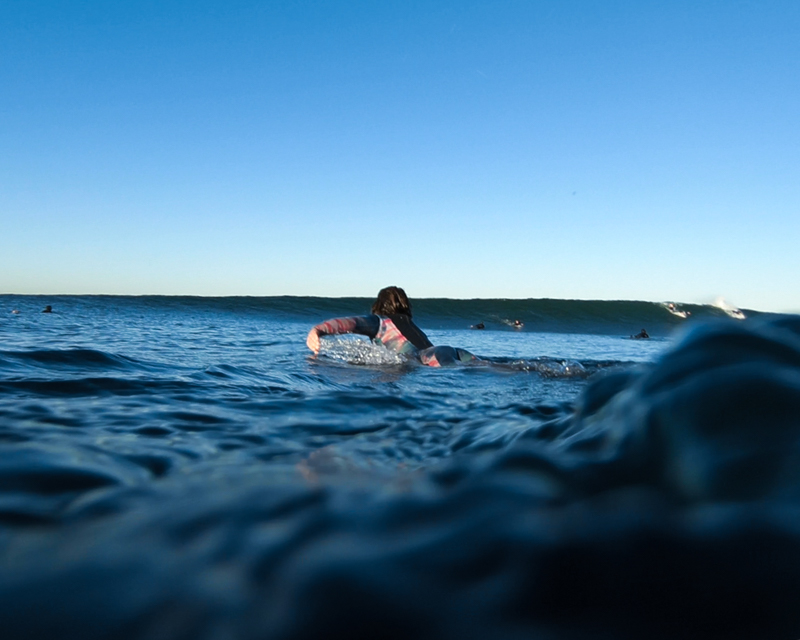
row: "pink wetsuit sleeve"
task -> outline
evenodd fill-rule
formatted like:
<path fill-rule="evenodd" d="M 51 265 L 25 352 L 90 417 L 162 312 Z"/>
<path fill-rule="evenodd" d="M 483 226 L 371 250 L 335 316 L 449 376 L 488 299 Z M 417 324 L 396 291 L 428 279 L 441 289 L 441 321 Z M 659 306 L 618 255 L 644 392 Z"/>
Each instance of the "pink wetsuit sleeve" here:
<path fill-rule="evenodd" d="M 314 327 L 321 335 L 327 335 L 349 333 L 355 333 L 374 338 L 377 334 L 381 322 L 377 316 L 368 316 L 366 317 L 355 317 L 337 318 L 328 320 L 319 324 Z"/>

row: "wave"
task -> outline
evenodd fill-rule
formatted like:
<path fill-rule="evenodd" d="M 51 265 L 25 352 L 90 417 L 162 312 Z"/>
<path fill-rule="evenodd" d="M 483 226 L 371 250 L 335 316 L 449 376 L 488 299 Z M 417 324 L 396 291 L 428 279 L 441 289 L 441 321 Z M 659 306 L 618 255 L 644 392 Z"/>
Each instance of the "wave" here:
<path fill-rule="evenodd" d="M 667 335 L 677 327 L 703 320 L 767 316 L 777 315 L 745 309 L 738 309 L 719 299 L 715 303 L 704 305 L 668 302 L 543 299 L 477 299 L 413 298 L 412 302 L 416 321 L 426 329 L 465 329 L 482 322 L 489 331 L 509 331 L 520 330 L 510 325 L 518 318 L 523 324 L 522 331 L 561 333 L 577 333 L 628 336 L 645 327 L 650 335 Z M 27 305 L 36 309 L 46 301 L 53 305 L 55 313 L 65 309 L 91 313 L 92 301 L 101 301 L 104 308 L 153 312 L 198 312 L 267 315 L 280 320 L 308 323 L 331 317 L 368 314 L 374 298 L 362 297 L 319 297 L 297 296 L 246 297 L 142 296 L 49 296 L 0 296 L 10 306 L 22 306 L 21 300 L 28 298 L 35 300 Z"/>
<path fill-rule="evenodd" d="M 605 335 L 629 335 L 645 327 L 651 335 L 664 335 L 689 322 L 730 317 L 733 307 L 716 304 L 701 305 L 662 302 L 543 299 L 469 299 L 421 298 L 412 300 L 415 317 L 419 325 L 432 329 L 465 329 L 482 322 L 486 330 L 600 334 Z M 214 304 L 223 304 L 230 309 L 237 308 L 256 309 L 303 321 L 313 321 L 330 317 L 367 314 L 373 302 L 372 298 L 283 297 L 218 299 Z M 736 309 L 737 313 L 746 313 L 747 317 L 770 316 L 775 315 L 757 311 Z M 520 320 L 523 325 L 521 329 L 513 326 L 513 320 Z"/>
<path fill-rule="evenodd" d="M 44 379 L 0 380 L 0 395 L 32 394 L 47 397 L 57 397 L 61 396 L 74 397 L 80 396 L 162 394 L 167 393 L 186 393 L 195 390 L 196 386 L 191 383 L 175 380 L 157 380 L 149 379 L 141 380 L 110 377 L 96 377 L 92 378 L 64 379 Z"/>
<path fill-rule="evenodd" d="M 469 300 L 423 299 L 415 303 L 415 309 L 420 317 L 426 316 L 426 324 L 465 325 L 483 322 L 487 330 L 519 330 L 509 326 L 509 321 L 519 319 L 523 324 L 522 331 L 561 333 L 579 333 L 613 335 L 630 335 L 645 327 L 651 335 L 665 335 L 686 324 L 704 320 L 725 318 L 729 315 L 725 310 L 713 305 L 675 304 L 670 308 L 668 303 L 637 301 L 607 301 L 540 299 L 514 300 Z M 757 312 L 748 312 L 749 316 L 764 315 Z"/>
<path fill-rule="evenodd" d="M 92 349 L 76 348 L 72 349 L 49 349 L 18 351 L 0 351 L 0 367 L 16 365 L 28 366 L 33 365 L 43 365 L 49 367 L 67 366 L 72 367 L 110 369 L 139 369 L 146 368 L 144 364 L 132 358 Z"/>

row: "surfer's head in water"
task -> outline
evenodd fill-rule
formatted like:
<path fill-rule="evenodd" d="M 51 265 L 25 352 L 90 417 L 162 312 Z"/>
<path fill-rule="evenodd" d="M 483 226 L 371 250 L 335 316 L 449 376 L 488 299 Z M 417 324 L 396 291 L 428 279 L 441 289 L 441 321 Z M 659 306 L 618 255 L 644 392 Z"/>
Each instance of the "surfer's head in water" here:
<path fill-rule="evenodd" d="M 388 316 L 401 314 L 406 315 L 410 318 L 412 317 L 411 305 L 405 292 L 403 289 L 395 286 L 390 286 L 380 290 L 376 300 L 371 309 L 372 314 L 383 316 Z"/>

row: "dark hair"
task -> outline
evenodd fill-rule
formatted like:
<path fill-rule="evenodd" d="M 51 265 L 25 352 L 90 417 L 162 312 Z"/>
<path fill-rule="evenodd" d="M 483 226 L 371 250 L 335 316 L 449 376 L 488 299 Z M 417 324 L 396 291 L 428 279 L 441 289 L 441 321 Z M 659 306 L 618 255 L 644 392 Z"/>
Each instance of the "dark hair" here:
<path fill-rule="evenodd" d="M 401 314 L 407 315 L 409 318 L 412 316 L 411 305 L 406 294 L 403 289 L 395 286 L 390 286 L 380 290 L 376 300 L 371 309 L 373 314 L 386 316 L 390 315 Z"/>

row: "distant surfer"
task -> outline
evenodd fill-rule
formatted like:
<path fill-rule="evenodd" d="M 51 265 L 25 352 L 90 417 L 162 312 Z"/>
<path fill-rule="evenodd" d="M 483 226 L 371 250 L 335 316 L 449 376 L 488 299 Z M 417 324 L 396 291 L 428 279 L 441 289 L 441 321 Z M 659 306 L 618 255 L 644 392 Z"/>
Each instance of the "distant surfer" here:
<path fill-rule="evenodd" d="M 20 311 L 18 309 L 14 309 L 10 312 L 13 314 L 20 314 Z"/>
<path fill-rule="evenodd" d="M 666 305 L 667 309 L 671 314 L 684 319 L 688 318 L 691 314 L 691 312 L 678 309 L 678 306 L 671 302 Z"/>
<path fill-rule="evenodd" d="M 646 330 L 647 329 L 642 328 L 640 332 L 637 334 L 630 337 L 633 339 L 649 339 L 650 337 Z"/>
<path fill-rule="evenodd" d="M 46 306 L 42 311 L 42 313 L 52 313 L 52 306 L 50 305 L 46 305 Z"/>
<path fill-rule="evenodd" d="M 363 335 L 394 352 L 417 359 L 425 365 L 437 367 L 458 362 L 469 362 L 478 360 L 474 355 L 465 350 L 448 346 L 434 346 L 422 330 L 417 327 L 412 320 L 411 305 L 403 288 L 391 286 L 380 290 L 376 300 L 371 309 L 372 315 L 331 319 L 314 326 L 308 333 L 306 344 L 315 354 L 320 351 L 320 336 L 353 333 Z"/>
<path fill-rule="evenodd" d="M 479 322 L 478 324 L 472 325 L 471 326 L 472 329 L 481 330 L 485 329 L 485 326 L 483 322 Z"/>
<path fill-rule="evenodd" d="M 519 319 L 515 319 L 513 323 L 514 328 L 520 329 L 524 326 L 523 324 Z"/>
<path fill-rule="evenodd" d="M 718 297 L 714 303 L 714 306 L 722 310 L 726 314 L 730 317 L 739 320 L 744 320 L 746 317 L 744 313 L 739 309 L 727 303 L 722 297 Z"/>

